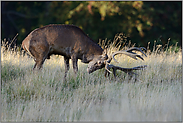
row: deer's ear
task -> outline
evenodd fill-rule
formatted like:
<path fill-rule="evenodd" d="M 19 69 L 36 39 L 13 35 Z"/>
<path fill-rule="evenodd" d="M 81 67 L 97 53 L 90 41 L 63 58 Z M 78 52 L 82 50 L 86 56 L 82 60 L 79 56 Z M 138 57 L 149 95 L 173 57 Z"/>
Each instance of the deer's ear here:
<path fill-rule="evenodd" d="M 107 49 L 106 47 L 103 51 L 102 57 L 106 60 L 107 58 L 108 60 Z"/>
<path fill-rule="evenodd" d="M 106 55 L 107 53 L 107 49 L 106 47 L 103 51 L 103 55 Z"/>

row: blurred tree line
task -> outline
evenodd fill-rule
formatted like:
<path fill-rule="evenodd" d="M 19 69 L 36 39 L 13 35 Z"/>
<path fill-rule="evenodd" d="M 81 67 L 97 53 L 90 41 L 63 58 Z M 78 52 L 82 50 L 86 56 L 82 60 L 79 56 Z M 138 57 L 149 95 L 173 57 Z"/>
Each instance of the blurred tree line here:
<path fill-rule="evenodd" d="M 138 47 L 139 46 L 147 46 L 148 42 L 153 46 L 155 39 L 157 44 L 167 44 L 169 38 L 171 39 L 169 44 L 175 44 L 177 41 L 179 46 L 183 45 L 182 44 L 182 1 L 162 2 L 155 1 L 157 2 L 127 1 L 87 1 L 79 2 L 59 1 L 43 2 L 39 1 L 35 2 L 34 1 L 28 2 L 9 2 L 1 1 L 1 17 L 2 21 L 1 26 L 1 39 L 8 38 L 12 39 L 18 32 L 18 35 L 16 43 L 19 45 L 28 34 L 33 30 L 42 26 L 50 24 L 72 24 L 77 26 L 83 29 L 85 33 L 89 35 L 95 42 L 106 39 L 113 41 L 114 36 L 118 33 L 124 33 L 132 43 L 136 43 Z"/>

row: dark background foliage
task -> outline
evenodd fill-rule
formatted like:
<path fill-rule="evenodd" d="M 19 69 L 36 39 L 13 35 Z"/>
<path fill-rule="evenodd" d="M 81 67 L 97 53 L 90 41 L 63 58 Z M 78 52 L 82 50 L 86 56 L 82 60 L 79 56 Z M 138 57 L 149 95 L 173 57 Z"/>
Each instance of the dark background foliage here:
<path fill-rule="evenodd" d="M 156 2 L 128 1 L 85 1 L 81 2 L 57 1 L 43 2 L 39 1 L 25 2 L 9 2 L 1 1 L 1 39 L 8 38 L 12 39 L 17 33 L 19 34 L 16 41 L 16 45 L 20 45 L 24 38 L 33 30 L 40 27 L 50 24 L 72 24 L 77 26 L 83 29 L 85 33 L 89 35 L 95 42 L 106 39 L 113 41 L 114 36 L 118 33 L 124 33 L 132 43 L 136 43 L 137 46 L 142 46 L 146 47 L 149 41 L 152 46 L 155 40 L 157 44 L 161 44 L 164 45 L 168 43 L 168 39 L 171 39 L 169 43 L 174 45 L 177 41 L 179 46 L 182 46 L 182 1 Z"/>

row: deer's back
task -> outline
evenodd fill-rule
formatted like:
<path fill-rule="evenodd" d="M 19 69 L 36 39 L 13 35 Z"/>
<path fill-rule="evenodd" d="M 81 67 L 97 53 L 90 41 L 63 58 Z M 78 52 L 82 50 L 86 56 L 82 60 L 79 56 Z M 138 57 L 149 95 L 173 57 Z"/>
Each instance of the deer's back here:
<path fill-rule="evenodd" d="M 46 48 L 50 50 L 49 52 L 51 52 L 48 54 L 58 54 L 70 57 L 73 53 L 80 55 L 81 54 L 102 54 L 103 49 L 91 40 L 81 29 L 76 26 L 72 25 L 66 25 L 52 24 L 34 30 L 29 34 L 23 42 L 23 45 L 26 40 L 30 42 L 29 45 L 34 44 L 35 47 L 48 47 Z"/>

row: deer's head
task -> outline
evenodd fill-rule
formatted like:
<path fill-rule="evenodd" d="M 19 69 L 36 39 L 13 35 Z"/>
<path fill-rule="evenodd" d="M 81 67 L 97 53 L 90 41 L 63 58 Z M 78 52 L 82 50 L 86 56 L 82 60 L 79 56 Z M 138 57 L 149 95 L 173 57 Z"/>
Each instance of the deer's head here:
<path fill-rule="evenodd" d="M 102 54 L 103 55 L 99 55 L 95 56 L 93 60 L 89 62 L 88 66 L 87 71 L 89 74 L 97 70 L 105 67 L 105 63 L 108 58 L 107 52 L 105 49 Z"/>

